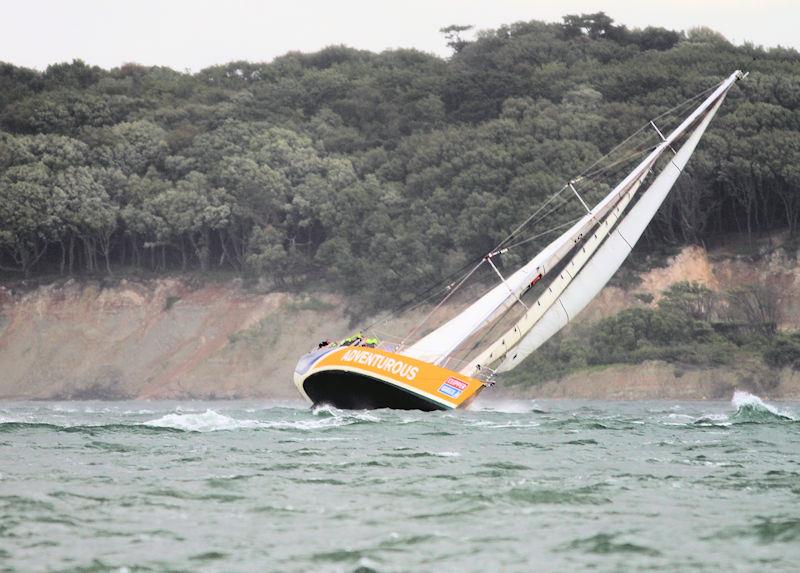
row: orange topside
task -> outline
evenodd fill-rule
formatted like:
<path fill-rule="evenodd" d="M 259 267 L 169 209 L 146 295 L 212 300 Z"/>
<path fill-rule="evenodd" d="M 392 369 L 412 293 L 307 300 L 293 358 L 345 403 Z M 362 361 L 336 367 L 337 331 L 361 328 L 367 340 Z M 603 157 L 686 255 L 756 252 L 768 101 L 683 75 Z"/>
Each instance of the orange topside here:
<path fill-rule="evenodd" d="M 457 372 L 406 356 L 375 348 L 346 346 L 326 355 L 310 369 L 308 375 L 321 370 L 340 369 L 368 374 L 452 408 L 462 407 L 485 386 L 481 381 L 461 374 Z"/>

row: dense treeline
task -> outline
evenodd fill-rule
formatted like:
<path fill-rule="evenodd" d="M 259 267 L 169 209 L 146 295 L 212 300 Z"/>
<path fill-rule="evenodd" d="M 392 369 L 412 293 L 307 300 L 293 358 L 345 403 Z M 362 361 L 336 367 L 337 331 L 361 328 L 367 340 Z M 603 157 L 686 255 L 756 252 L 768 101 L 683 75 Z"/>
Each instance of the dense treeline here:
<path fill-rule="evenodd" d="M 454 55 L 447 60 L 408 49 L 373 53 L 335 46 L 312 54 L 290 53 L 269 63 L 235 62 L 191 74 L 131 64 L 107 71 L 78 62 L 49 66 L 44 73 L 0 63 L 0 269 L 6 273 L 111 273 L 117 270 L 228 269 L 273 280 L 279 286 L 319 280 L 360 294 L 372 304 L 384 304 L 435 280 L 488 250 L 541 201 L 650 118 L 713 85 L 739 67 L 751 74 L 734 89 L 683 179 L 649 231 L 649 242 L 687 243 L 730 232 L 753 234 L 782 227 L 796 234 L 800 212 L 800 55 L 792 50 L 734 46 L 712 30 L 697 29 L 685 34 L 657 28 L 629 30 L 601 14 L 565 17 L 563 24 L 519 23 L 478 34 L 474 42 L 460 39 L 461 26 L 446 29 Z"/>

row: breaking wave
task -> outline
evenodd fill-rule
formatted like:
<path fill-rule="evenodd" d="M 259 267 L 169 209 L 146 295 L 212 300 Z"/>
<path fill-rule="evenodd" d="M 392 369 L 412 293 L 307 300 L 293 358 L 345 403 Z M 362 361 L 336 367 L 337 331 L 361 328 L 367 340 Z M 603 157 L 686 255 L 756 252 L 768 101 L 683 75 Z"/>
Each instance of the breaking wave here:
<path fill-rule="evenodd" d="M 172 428 L 186 431 L 205 432 L 221 430 L 251 429 L 260 427 L 261 423 L 255 420 L 241 420 L 229 417 L 208 408 L 204 413 L 174 413 L 165 415 L 157 419 L 145 422 L 143 425 L 154 427 Z"/>
<path fill-rule="evenodd" d="M 795 415 L 787 411 L 782 411 L 772 405 L 765 403 L 760 397 L 745 391 L 735 391 L 731 400 L 731 404 L 734 409 L 733 414 L 720 413 L 707 414 L 691 423 L 695 426 L 704 426 L 725 428 L 738 424 L 769 423 L 776 422 L 797 421 Z"/>
<path fill-rule="evenodd" d="M 731 419 L 738 422 L 757 422 L 783 420 L 795 421 L 795 417 L 791 413 L 779 410 L 775 407 L 766 403 L 759 397 L 744 391 L 736 391 L 732 397 L 731 404 L 736 410 Z"/>
<path fill-rule="evenodd" d="M 495 412 L 511 414 L 547 413 L 538 406 L 535 401 L 529 400 L 497 399 L 486 399 L 482 400 L 478 399 L 469 408 L 470 411 L 483 412 Z"/>
<path fill-rule="evenodd" d="M 160 418 L 142 423 L 146 426 L 166 428 L 195 432 L 203 432 L 260 429 L 314 430 L 361 423 L 366 423 L 380 421 L 377 417 L 364 413 L 356 413 L 344 414 L 335 409 L 327 410 L 324 416 L 320 416 L 318 412 L 313 412 L 315 419 L 267 421 L 233 418 L 209 409 L 202 413 L 178 413 L 168 414 Z"/>
<path fill-rule="evenodd" d="M 12 417 L 0 416 L 0 433 L 9 433 L 27 431 L 51 431 L 67 433 L 80 433 L 91 435 L 114 433 L 210 432 L 220 431 L 263 430 L 312 431 L 364 423 L 374 423 L 382 420 L 377 416 L 366 412 L 344 412 L 328 406 L 316 411 L 286 412 L 278 420 L 242 418 L 233 417 L 210 409 L 203 411 L 186 411 L 179 408 L 171 412 L 150 420 L 121 420 L 116 423 L 93 423 L 89 421 L 79 421 L 67 423 L 60 419 L 54 420 L 50 417 L 30 416 Z"/>

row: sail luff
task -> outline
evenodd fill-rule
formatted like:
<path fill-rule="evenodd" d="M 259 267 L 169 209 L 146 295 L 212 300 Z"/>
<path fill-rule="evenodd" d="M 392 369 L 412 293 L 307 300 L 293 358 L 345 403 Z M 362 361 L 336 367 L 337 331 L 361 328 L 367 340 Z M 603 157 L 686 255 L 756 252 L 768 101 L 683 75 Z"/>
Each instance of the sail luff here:
<path fill-rule="evenodd" d="M 501 372 L 514 368 L 582 311 L 607 283 L 625 260 L 664 200 L 688 161 L 711 120 L 719 108 L 724 98 L 723 94 L 675 155 L 596 252 L 571 281 L 558 299 L 529 330 L 517 345 L 508 345 L 501 354 L 496 354 L 493 361 L 506 357 L 497 370 Z M 470 366 L 474 370 L 478 364 L 488 364 L 474 361 Z M 513 355 L 509 352 L 513 347 Z"/>

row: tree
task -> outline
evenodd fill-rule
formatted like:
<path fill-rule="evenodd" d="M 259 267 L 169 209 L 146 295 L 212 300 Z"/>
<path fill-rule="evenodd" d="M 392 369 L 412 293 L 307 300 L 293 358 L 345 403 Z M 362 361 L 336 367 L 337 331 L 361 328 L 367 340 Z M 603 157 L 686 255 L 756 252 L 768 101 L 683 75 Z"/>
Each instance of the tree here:
<path fill-rule="evenodd" d="M 104 257 L 106 273 L 112 274 L 110 259 L 111 253 L 111 239 L 117 228 L 117 219 L 120 209 L 118 203 L 112 200 L 106 190 L 98 180 L 99 173 L 94 169 L 86 167 L 73 167 L 58 173 L 55 179 L 55 183 L 65 196 L 64 210 L 62 215 L 64 228 L 70 238 L 70 269 L 73 256 L 74 237 L 81 239 L 84 249 L 86 271 L 91 272 L 97 270 L 97 250 L 101 252 Z"/>
<path fill-rule="evenodd" d="M 60 189 L 52 186 L 41 180 L 41 176 L 37 171 L 42 170 L 41 166 L 32 165 L 26 169 L 18 169 L 15 173 L 18 180 L 12 181 L 5 177 L 0 178 L 0 242 L 17 267 L 3 267 L 3 270 L 18 270 L 29 276 L 33 267 L 45 254 L 48 246 L 58 235 L 62 227 L 62 220 L 66 196 Z"/>
<path fill-rule="evenodd" d="M 286 286 L 286 278 L 291 274 L 291 258 L 284 245 L 284 236 L 271 226 L 263 227 L 258 226 L 253 228 L 248 240 L 248 252 L 246 256 L 246 266 L 249 271 L 255 274 L 271 277 L 277 286 L 282 287 Z"/>
<path fill-rule="evenodd" d="M 659 308 L 666 311 L 672 311 L 680 313 L 692 319 L 697 320 L 709 321 L 713 316 L 715 305 L 715 295 L 709 288 L 697 282 L 691 281 L 680 281 L 671 285 L 662 293 L 662 297 L 658 303 Z"/>
<path fill-rule="evenodd" d="M 453 49 L 454 53 L 460 53 L 463 49 L 469 42 L 462 39 L 461 34 L 472 29 L 473 25 L 450 25 L 439 29 L 440 33 L 444 34 L 447 41 L 447 46 Z"/>
<path fill-rule="evenodd" d="M 231 212 L 228 193 L 223 189 L 212 187 L 205 175 L 197 172 L 191 172 L 173 187 L 169 187 L 152 199 L 151 207 L 155 214 L 157 223 L 156 235 L 162 243 L 178 244 L 185 239 L 189 242 L 199 263 L 201 272 L 209 269 L 212 240 L 212 231 L 218 231 L 228 225 Z"/>
<path fill-rule="evenodd" d="M 777 328 L 780 318 L 779 294 L 774 286 L 763 282 L 758 282 L 734 288 L 728 295 L 728 321 L 746 326 L 751 332 L 768 336 L 772 336 L 777 332 Z"/>
<path fill-rule="evenodd" d="M 613 19 L 601 11 L 593 14 L 569 15 L 563 17 L 562 32 L 568 38 L 573 38 L 585 35 L 594 40 L 603 39 L 608 39 L 618 41 L 624 41 L 627 35 L 627 29 L 623 26 L 614 26 Z"/>

